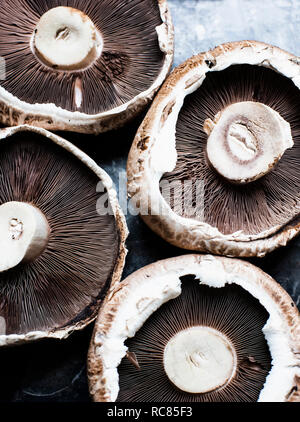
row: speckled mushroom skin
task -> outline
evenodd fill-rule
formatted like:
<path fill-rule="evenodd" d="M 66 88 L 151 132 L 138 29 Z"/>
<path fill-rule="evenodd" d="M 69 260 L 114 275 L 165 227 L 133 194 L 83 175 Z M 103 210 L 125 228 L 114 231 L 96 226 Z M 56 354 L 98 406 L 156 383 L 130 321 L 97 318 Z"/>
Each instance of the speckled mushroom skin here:
<path fill-rule="evenodd" d="M 97 134 L 122 127 L 126 123 L 136 117 L 151 101 L 170 71 L 173 63 L 174 49 L 174 31 L 170 13 L 168 7 L 167 0 L 157 0 L 160 11 L 161 18 L 163 23 L 157 28 L 159 46 L 161 50 L 165 55 L 163 65 L 159 75 L 150 88 L 146 91 L 141 93 L 130 101 L 123 105 L 108 111 L 93 115 L 77 112 L 68 111 L 56 106 L 55 104 L 30 104 L 20 100 L 8 92 L 0 86 L 0 122 L 7 126 L 24 125 L 32 125 L 54 131 L 58 130 L 79 132 L 77 133 Z"/>
<path fill-rule="evenodd" d="M 224 235 L 218 229 L 207 224 L 191 219 L 181 217 L 172 211 L 161 195 L 159 188 L 159 181 L 163 174 L 172 171 L 176 165 L 177 155 L 175 141 L 175 130 L 177 118 L 184 101 L 185 96 L 193 92 L 200 87 L 208 72 L 222 70 L 234 64 L 248 64 L 264 66 L 272 69 L 291 79 L 298 88 L 300 88 L 300 58 L 278 48 L 261 42 L 253 41 L 242 41 L 223 44 L 210 51 L 194 56 L 175 69 L 165 82 L 155 99 L 135 138 L 129 155 L 127 167 L 129 196 L 134 197 L 137 204 L 148 212 L 140 215 L 143 219 L 155 232 L 173 245 L 189 250 L 207 252 L 229 256 L 249 257 L 256 256 L 262 257 L 280 246 L 284 245 L 298 234 L 300 227 L 300 221 L 298 217 L 292 221 L 287 221 L 286 225 L 274 227 L 267 231 L 254 235 L 246 235 L 241 232 Z"/>
<path fill-rule="evenodd" d="M 102 169 L 87 155 L 72 144 L 64 139 L 42 128 L 33 127 L 27 125 L 19 126 L 0 130 L 0 142 L 4 140 L 7 142 L 12 135 L 21 132 L 33 132 L 43 136 L 66 150 L 72 154 L 85 164 L 89 169 L 95 173 L 107 191 L 108 196 L 116 222 L 116 226 L 119 237 L 119 253 L 110 282 L 110 289 L 113 289 L 120 281 L 125 263 L 127 251 L 125 244 L 128 235 L 128 231 L 125 218 L 119 205 L 116 192 L 113 187 L 113 182 L 106 172 Z M 28 333 L 23 335 L 0 335 L 0 346 L 7 346 L 24 343 L 45 338 L 51 338 L 62 339 L 66 338 L 74 331 L 83 329 L 96 318 L 100 304 L 100 298 L 90 310 L 88 310 L 83 320 L 79 321 L 75 324 L 68 324 L 64 327 L 48 332 L 37 331 Z"/>
<path fill-rule="evenodd" d="M 88 358 L 88 370 L 90 393 L 94 401 L 105 402 L 116 401 L 119 391 L 119 380 L 117 368 L 126 354 L 127 349 L 124 343 L 127 338 L 132 338 L 143 325 L 149 316 L 166 302 L 180 295 L 181 291 L 181 277 L 185 275 L 195 275 L 195 281 L 214 288 L 223 287 L 227 284 L 235 283 L 239 285 L 259 300 L 268 312 L 270 316 L 263 330 L 269 346 L 272 358 L 272 367 L 258 401 L 300 401 L 299 394 L 296 388 L 299 384 L 300 370 L 300 313 L 291 298 L 279 284 L 267 274 L 251 264 L 241 260 L 205 255 L 187 255 L 164 260 L 147 266 L 135 272 L 112 290 L 101 307 L 90 346 Z"/>

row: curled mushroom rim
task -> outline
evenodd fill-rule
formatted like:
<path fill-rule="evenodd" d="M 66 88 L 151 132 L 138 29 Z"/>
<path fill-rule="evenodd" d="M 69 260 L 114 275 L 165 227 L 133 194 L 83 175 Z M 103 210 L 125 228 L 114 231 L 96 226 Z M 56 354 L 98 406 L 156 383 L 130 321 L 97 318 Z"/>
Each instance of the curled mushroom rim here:
<path fill-rule="evenodd" d="M 107 195 L 116 223 L 116 229 L 118 233 L 119 241 L 119 245 L 118 256 L 114 268 L 107 281 L 106 288 L 109 291 L 119 284 L 125 263 L 127 252 L 125 244 L 129 233 L 124 215 L 119 205 L 116 192 L 113 187 L 113 183 L 109 175 L 101 168 L 86 154 L 68 141 L 44 129 L 28 125 L 22 125 L 14 127 L 2 129 L 0 132 L 0 142 L 7 141 L 12 136 L 18 133 L 27 132 L 32 132 L 50 140 L 74 156 L 92 171 L 99 179 L 107 191 Z M 0 335 L 0 346 L 9 346 L 17 343 L 20 344 L 45 338 L 51 338 L 62 339 L 66 338 L 73 332 L 82 329 L 96 319 L 100 303 L 104 298 L 104 292 L 101 292 L 94 302 L 90 304 L 89 308 L 83 311 L 79 318 L 68 322 L 65 326 L 49 331 L 35 331 L 24 334 L 20 334 Z"/>
<path fill-rule="evenodd" d="M 176 214 L 166 201 L 161 192 L 160 182 L 163 175 L 174 170 L 177 160 L 176 142 L 175 137 L 177 119 L 186 97 L 197 90 L 202 84 L 208 72 L 219 71 L 236 64 L 245 64 L 256 65 L 268 68 L 292 80 L 295 86 L 300 88 L 300 59 L 293 55 L 276 47 L 264 43 L 253 41 L 241 41 L 221 45 L 210 51 L 194 56 L 175 69 L 162 86 L 136 136 L 130 151 L 127 165 L 128 187 L 129 196 L 138 204 L 139 213 L 146 223 L 159 235 L 176 246 L 189 250 L 208 252 L 221 255 L 246 257 L 257 256 L 262 257 L 280 246 L 284 245 L 299 233 L 299 217 L 286 221 L 285 225 L 272 227 L 258 234 L 246 234 L 240 231 L 229 234 L 223 234 L 215 227 L 191 218 L 186 218 Z"/>
<path fill-rule="evenodd" d="M 101 308 L 95 327 L 93 338 L 89 349 L 88 366 L 89 383 L 91 396 L 96 401 L 112 402 L 117 399 L 119 392 L 119 382 L 118 367 L 127 351 L 125 344 L 126 339 L 134 337 L 149 317 L 165 303 L 181 295 L 181 277 L 194 274 L 196 283 L 214 288 L 219 288 L 232 284 L 237 284 L 247 291 L 258 300 L 268 313 L 269 317 L 263 329 L 263 333 L 266 339 L 272 358 L 272 366 L 260 395 L 258 401 L 267 402 L 297 401 L 297 384 L 300 374 L 299 346 L 300 326 L 300 314 L 292 300 L 282 287 L 269 276 L 252 264 L 236 259 L 204 255 L 187 255 L 156 262 L 135 272 L 107 297 Z"/>

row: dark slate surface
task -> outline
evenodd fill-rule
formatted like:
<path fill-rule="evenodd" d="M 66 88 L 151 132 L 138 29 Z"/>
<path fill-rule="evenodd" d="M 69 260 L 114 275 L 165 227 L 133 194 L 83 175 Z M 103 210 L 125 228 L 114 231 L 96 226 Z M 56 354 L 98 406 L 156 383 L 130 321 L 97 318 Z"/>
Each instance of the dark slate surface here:
<path fill-rule="evenodd" d="M 300 1 L 278 0 L 169 0 L 175 26 L 176 42 L 175 65 L 179 64 L 194 53 L 207 50 L 222 42 L 246 39 L 253 39 L 273 43 L 300 56 L 299 30 L 300 20 Z M 86 373 L 86 355 L 93 327 L 91 326 L 81 332 L 73 334 L 67 341 L 47 340 L 29 345 L 0 350 L 0 401 L 27 402 L 62 402 L 89 401 Z M 135 133 L 141 121 L 142 117 L 122 130 L 97 137 L 68 134 L 61 135 L 73 142 L 91 156 L 110 174 L 117 186 L 124 176 L 127 155 Z M 141 267 L 157 260 L 187 253 L 169 245 L 150 231 L 138 217 L 127 216 L 130 235 L 127 244 L 129 251 L 124 277 Z M 277 251 L 262 259 L 254 259 L 252 262 L 274 277 L 288 292 L 300 308 L 300 238 L 291 242 L 288 246 Z"/>

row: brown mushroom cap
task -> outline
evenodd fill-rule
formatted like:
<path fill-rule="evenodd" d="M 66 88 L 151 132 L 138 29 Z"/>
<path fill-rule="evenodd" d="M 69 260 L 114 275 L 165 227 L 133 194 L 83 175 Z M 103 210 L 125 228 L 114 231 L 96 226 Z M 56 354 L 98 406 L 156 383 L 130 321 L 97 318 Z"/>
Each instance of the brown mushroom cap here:
<path fill-rule="evenodd" d="M 116 193 L 113 188 L 111 178 L 85 154 L 65 140 L 43 129 L 27 126 L 20 126 L 4 129 L 0 133 L 0 230 L 3 236 L 6 215 L 13 221 L 11 237 L 7 239 L 0 238 L 1 248 L 14 243 L 11 254 L 16 251 L 33 224 L 32 220 L 28 219 L 28 210 L 36 209 L 49 227 L 47 242 L 34 254 L 27 254 L 26 259 L 9 264 L 6 271 L 0 270 L 0 346 L 38 339 L 44 337 L 63 338 L 68 336 L 72 331 L 82 329 L 95 318 L 100 304 L 106 292 L 120 280 L 126 254 L 125 243 L 127 232 L 126 222 L 118 204 Z M 107 213 L 98 211 L 99 201 L 106 203 Z M 0 265 L 4 259 L 6 250 L 2 250 Z"/>
<path fill-rule="evenodd" d="M 231 256 L 262 256 L 287 242 L 297 234 L 299 225 L 298 218 L 300 183 L 299 173 L 300 111 L 300 68 L 298 58 L 276 47 L 253 41 L 243 41 L 225 44 L 187 60 L 172 73 L 160 91 L 137 135 L 130 152 L 128 162 L 129 193 L 140 206 L 142 217 L 151 228 L 169 242 L 185 249 L 211 252 Z M 207 159 L 207 123 L 233 103 L 249 104 L 260 103 L 272 110 L 290 127 L 294 146 L 287 142 L 288 149 L 272 157 L 272 169 L 264 172 L 254 181 L 245 185 L 233 183 L 220 175 Z M 189 206 L 182 207 L 184 197 L 182 192 L 185 185 L 191 187 L 187 189 Z M 231 163 L 222 172 L 230 175 Z M 164 191 L 163 186 L 169 186 L 172 191 Z M 255 178 L 241 181 L 246 183 Z M 247 166 L 252 160 L 245 160 Z"/>
<path fill-rule="evenodd" d="M 129 2 L 123 0 L 81 1 L 56 0 L 35 2 L 29 1 L 12 0 L 2 2 L 0 22 L 0 54 L 5 62 L 6 78 L 0 84 L 1 121 L 6 125 L 31 124 L 54 130 L 70 130 L 87 133 L 100 133 L 121 126 L 140 112 L 152 98 L 171 68 L 173 57 L 173 28 L 166 0 L 133 0 Z M 64 54 L 76 44 L 74 55 L 79 48 L 80 37 L 84 38 L 87 57 L 81 60 L 79 54 L 77 67 L 59 65 L 55 63 L 56 50 L 65 43 L 59 58 L 63 60 Z M 85 31 L 80 36 L 72 27 L 72 18 L 77 26 L 76 15 L 81 20 L 81 24 L 91 23 L 94 32 L 91 36 L 91 40 L 100 39 L 95 52 L 88 53 L 90 41 Z M 56 10 L 62 21 L 61 27 L 53 28 L 56 21 L 51 12 Z M 63 20 L 61 10 L 71 11 Z M 14 15 L 14 25 L 10 20 Z"/>
<path fill-rule="evenodd" d="M 95 401 L 286 401 L 297 400 L 297 386 L 300 368 L 299 356 L 300 316 L 295 304 L 286 292 L 269 276 L 253 265 L 240 260 L 201 255 L 185 255 L 152 264 L 132 274 L 107 298 L 100 311 L 90 348 L 88 366 L 91 395 Z M 177 334 L 193 327 L 206 327 L 217 331 L 228 338 L 236 353 L 236 368 L 233 376 L 226 385 L 204 394 L 192 394 L 181 391 L 171 383 L 164 368 L 164 355 L 167 345 Z"/>

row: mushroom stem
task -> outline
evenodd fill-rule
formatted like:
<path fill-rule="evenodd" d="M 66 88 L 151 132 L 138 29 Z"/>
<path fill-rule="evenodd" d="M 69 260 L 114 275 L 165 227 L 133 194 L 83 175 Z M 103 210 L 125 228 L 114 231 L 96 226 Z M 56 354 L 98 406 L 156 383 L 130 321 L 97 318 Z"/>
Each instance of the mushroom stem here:
<path fill-rule="evenodd" d="M 228 383 L 235 373 L 237 357 L 232 345 L 228 339 L 220 332 L 212 328 L 208 327 L 197 326 L 181 331 L 169 341 L 164 350 L 164 368 L 167 375 L 171 382 L 179 389 L 186 392 L 198 394 L 217 390 Z"/>
<path fill-rule="evenodd" d="M 90 18 L 79 10 L 70 7 L 60 6 L 61 7 L 52 8 L 41 17 L 36 27 L 33 37 L 33 50 L 42 62 L 48 66 L 60 70 L 77 70 L 86 68 L 94 62 L 101 54 L 103 46 L 103 40 Z"/>
<path fill-rule="evenodd" d="M 15 267 L 23 261 L 32 261 L 38 257 L 43 252 L 46 247 L 48 242 L 50 229 L 46 218 L 40 210 L 31 204 L 19 202 L 7 202 L 0 206 L 0 273 Z"/>
<path fill-rule="evenodd" d="M 283 119 L 275 110 L 261 103 L 257 102 L 248 101 L 233 104 L 227 107 L 216 115 L 213 121 L 211 119 L 207 119 L 204 124 L 204 131 L 208 134 L 207 149 L 207 157 L 209 162 L 218 173 L 231 182 L 241 184 L 251 182 L 258 179 L 271 171 L 287 149 L 293 147 L 293 142 L 290 124 Z"/>

